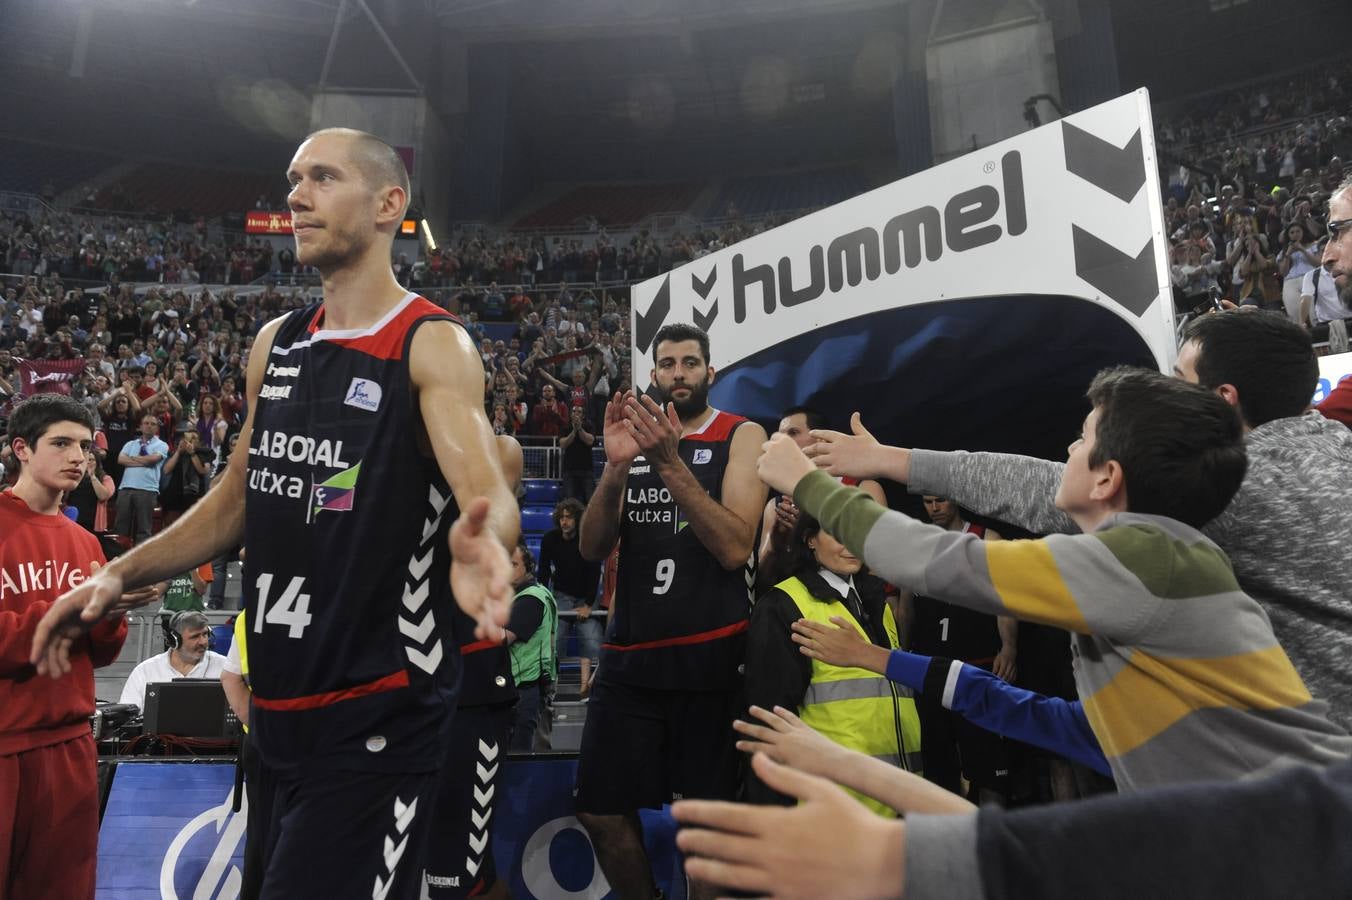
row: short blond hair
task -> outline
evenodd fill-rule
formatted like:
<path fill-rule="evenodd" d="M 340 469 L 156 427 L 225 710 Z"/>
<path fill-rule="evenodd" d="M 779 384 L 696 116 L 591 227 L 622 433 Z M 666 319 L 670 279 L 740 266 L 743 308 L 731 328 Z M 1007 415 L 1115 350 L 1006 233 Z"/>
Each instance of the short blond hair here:
<path fill-rule="evenodd" d="M 306 141 L 323 136 L 337 136 L 347 138 L 353 147 L 351 158 L 361 173 L 363 179 L 373 191 L 393 186 L 401 188 L 406 199 L 401 216 L 407 211 L 411 190 L 408 171 L 401 157 L 392 145 L 373 134 L 357 129 L 342 127 L 332 127 L 316 131 L 307 136 Z"/>

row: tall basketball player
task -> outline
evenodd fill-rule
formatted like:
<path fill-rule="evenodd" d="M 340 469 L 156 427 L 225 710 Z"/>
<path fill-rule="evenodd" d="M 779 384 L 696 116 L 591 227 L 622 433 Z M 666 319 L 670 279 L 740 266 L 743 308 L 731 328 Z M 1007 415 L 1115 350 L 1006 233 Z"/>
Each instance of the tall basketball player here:
<path fill-rule="evenodd" d="M 520 525 L 482 406 L 483 365 L 463 327 L 440 308 L 400 287 L 390 271 L 392 240 L 408 206 L 409 184 L 403 164 L 391 146 L 364 132 L 328 128 L 302 142 L 287 171 L 298 261 L 322 273 L 323 301 L 270 322 L 260 332 L 248 365 L 248 416 L 240 437 L 249 452 L 232 455 L 225 479 L 173 526 L 62 597 L 46 616 L 34 641 L 34 662 L 51 675 L 65 671 L 71 641 L 108 611 L 120 608 L 123 588 L 165 579 L 242 542 L 249 548 L 244 575 L 252 684 L 251 737 L 276 781 L 265 848 L 264 898 L 330 896 L 417 897 L 437 774 L 445 754 L 461 665 L 450 622 L 454 600 L 479 621 L 479 636 L 498 638 L 511 601 L 508 547 L 514 545 Z"/>
<path fill-rule="evenodd" d="M 632 900 L 656 897 L 637 810 L 682 798 L 732 798 L 741 778 L 731 721 L 743 712 L 742 667 L 754 575 L 756 534 L 767 492 L 753 471 L 765 431 L 760 425 L 707 404 L 714 377 L 707 333 L 689 324 L 667 324 L 654 336 L 652 381 L 663 407 L 648 396 L 615 395 L 605 415 L 606 468 L 580 524 L 580 550 L 585 558 L 603 560 L 619 542 L 616 597 L 584 728 L 575 794 L 578 818 L 590 835 L 602 869 L 619 896 Z M 691 897 L 712 896 L 707 887 L 694 885 Z"/>

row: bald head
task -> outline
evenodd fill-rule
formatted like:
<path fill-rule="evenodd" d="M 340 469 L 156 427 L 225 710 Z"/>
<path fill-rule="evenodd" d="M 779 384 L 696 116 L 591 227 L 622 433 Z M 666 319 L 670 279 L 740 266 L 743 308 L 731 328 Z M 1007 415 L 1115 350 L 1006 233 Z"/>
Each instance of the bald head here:
<path fill-rule="evenodd" d="M 306 141 L 321 137 L 336 137 L 344 139 L 349 148 L 350 158 L 360 171 L 364 180 L 374 192 L 393 186 L 401 188 L 405 197 L 405 207 L 401 214 L 407 211 L 408 198 L 411 192 L 408 173 L 402 159 L 391 145 L 373 134 L 352 128 L 335 127 L 316 131 L 307 136 Z"/>

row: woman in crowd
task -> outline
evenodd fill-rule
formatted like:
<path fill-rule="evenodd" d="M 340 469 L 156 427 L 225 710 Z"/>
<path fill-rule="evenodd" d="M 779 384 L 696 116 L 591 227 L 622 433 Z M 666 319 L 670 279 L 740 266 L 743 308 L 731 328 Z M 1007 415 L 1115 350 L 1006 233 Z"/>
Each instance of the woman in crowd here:
<path fill-rule="evenodd" d="M 159 363 L 153 360 L 146 363 L 144 376 L 142 380 L 141 389 L 142 398 L 160 393 L 166 385 L 159 375 Z"/>
<path fill-rule="evenodd" d="M 514 423 L 504 404 L 500 403 L 494 403 L 492 412 L 491 423 L 494 435 L 515 435 Z"/>
<path fill-rule="evenodd" d="M 206 492 L 211 474 L 210 462 L 211 454 L 209 450 L 203 450 L 198 432 L 190 427 L 181 436 L 162 469 L 162 486 L 159 498 L 163 514 L 163 522 L 166 527 L 178 518 Z"/>
<path fill-rule="evenodd" d="M 86 452 L 85 474 L 79 485 L 67 493 L 65 503 L 77 509 L 77 523 L 92 533 L 102 533 L 108 531 L 108 502 L 116 489 L 113 480 L 105 471 L 97 455 L 91 449 Z"/>
<path fill-rule="evenodd" d="M 105 463 L 106 470 L 116 483 L 120 482 L 122 467 L 117 461 L 118 451 L 139 431 L 140 403 L 134 392 L 125 385 L 116 389 L 99 404 L 99 411 L 109 451 Z"/>
<path fill-rule="evenodd" d="M 1282 279 L 1282 303 L 1289 318 L 1299 324 L 1300 287 L 1305 274 L 1320 265 L 1320 255 L 1315 242 L 1306 231 L 1306 226 L 1293 221 L 1285 231 L 1286 242 L 1277 259 L 1278 269 Z"/>
<path fill-rule="evenodd" d="M 207 393 L 199 397 L 197 414 L 191 424 L 194 431 L 198 434 L 200 445 L 218 454 L 230 424 L 221 416 L 217 396 Z"/>
<path fill-rule="evenodd" d="M 219 398 L 219 413 L 231 427 L 243 423 L 244 400 L 237 388 L 237 379 L 232 375 L 223 374 L 221 381 L 221 392 Z"/>

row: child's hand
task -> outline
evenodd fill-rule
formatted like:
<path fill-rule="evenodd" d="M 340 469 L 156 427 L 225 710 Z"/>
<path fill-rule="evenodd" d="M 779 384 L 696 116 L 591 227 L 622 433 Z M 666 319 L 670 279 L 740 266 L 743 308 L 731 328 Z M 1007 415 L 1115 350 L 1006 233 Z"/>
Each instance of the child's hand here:
<path fill-rule="evenodd" d="M 734 730 L 750 739 L 736 741 L 737 749 L 750 753 L 762 752 L 776 762 L 812 774 L 831 776 L 836 765 L 833 759 L 843 748 L 815 731 L 792 712 L 777 705 L 772 712 L 753 705 L 749 709 L 749 714 L 763 724 L 756 724 L 737 719 L 733 724 Z"/>
<path fill-rule="evenodd" d="M 832 617 L 834 626 L 806 619 L 800 619 L 792 624 L 792 640 L 798 644 L 803 654 L 831 665 L 841 667 L 862 667 L 867 661 L 863 652 L 874 646 L 863 638 L 861 634 L 845 620 L 840 617 Z"/>
<path fill-rule="evenodd" d="M 757 473 L 761 480 L 775 490 L 792 497 L 793 490 L 802 478 L 813 471 L 815 467 L 793 440 L 782 434 L 776 433 L 762 445 L 762 453 L 757 462 Z"/>

